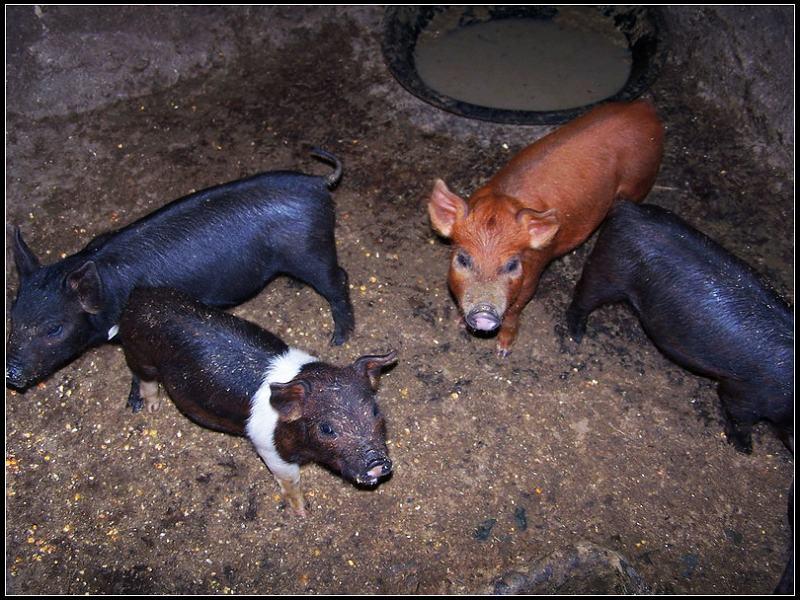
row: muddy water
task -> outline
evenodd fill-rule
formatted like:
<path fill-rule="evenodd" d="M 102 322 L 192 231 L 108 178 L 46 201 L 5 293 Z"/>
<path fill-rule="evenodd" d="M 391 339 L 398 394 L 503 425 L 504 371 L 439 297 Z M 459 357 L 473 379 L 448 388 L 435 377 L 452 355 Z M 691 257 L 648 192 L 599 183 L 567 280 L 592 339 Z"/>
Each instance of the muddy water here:
<path fill-rule="evenodd" d="M 421 33 L 415 52 L 416 67 L 421 78 L 430 87 L 454 99 L 498 109 L 544 111 L 572 108 L 595 102 L 613 95 L 625 85 L 631 69 L 631 54 L 624 35 L 609 22 L 599 16 L 589 21 L 584 15 L 581 19 L 561 18 L 546 21 L 521 18 L 494 20 L 449 30 L 434 26 Z"/>

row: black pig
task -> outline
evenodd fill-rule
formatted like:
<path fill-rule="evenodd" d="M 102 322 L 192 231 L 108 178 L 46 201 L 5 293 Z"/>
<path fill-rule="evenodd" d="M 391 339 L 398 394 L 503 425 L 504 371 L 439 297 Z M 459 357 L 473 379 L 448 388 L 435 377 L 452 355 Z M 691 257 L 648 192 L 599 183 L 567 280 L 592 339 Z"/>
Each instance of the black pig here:
<path fill-rule="evenodd" d="M 612 210 L 587 261 L 567 314 L 568 330 L 578 343 L 584 335 L 588 314 L 605 303 L 626 301 L 638 316 L 645 331 L 664 354 L 683 367 L 718 381 L 718 394 L 722 402 L 727 438 L 738 450 L 752 452 L 751 429 L 756 422 L 765 420 L 775 425 L 788 447 L 793 446 L 793 315 L 787 303 L 765 284 L 751 267 L 665 209 L 650 205 L 638 206 L 625 201 Z"/>
<path fill-rule="evenodd" d="M 182 413 L 194 421 L 211 429 L 248 437 L 280 485 L 285 500 L 298 515 L 305 515 L 298 465 L 314 461 L 361 485 L 374 485 L 393 468 L 385 445 L 386 426 L 375 397 L 382 368 L 395 361 L 395 351 L 382 356 L 363 356 L 347 367 L 337 367 L 323 362 L 295 348 L 291 348 L 274 335 L 249 322 L 204 305 L 172 289 L 135 288 L 120 319 L 119 333 L 128 364 L 134 373 L 129 401 L 134 407 L 146 403 L 150 411 L 159 406 L 158 385 L 159 381 Z"/>
<path fill-rule="evenodd" d="M 21 284 L 11 310 L 11 332 L 7 343 L 6 385 L 23 389 L 48 376 L 89 348 L 113 337 L 118 318 L 131 290 L 137 285 L 174 287 L 216 308 L 233 306 L 258 293 L 276 274 L 286 273 L 313 286 L 330 304 L 335 324 L 332 343 L 342 344 L 355 326 L 345 270 L 338 266 L 334 235 L 334 213 L 328 189 L 337 185 L 342 173 L 341 163 L 333 155 L 315 148 L 313 155 L 334 165 L 336 170 L 325 178 L 288 171 L 268 172 L 194 193 L 169 204 L 126 227 L 96 237 L 83 250 L 52 265 L 42 266 L 25 243 L 18 229 L 14 231 L 15 260 Z"/>

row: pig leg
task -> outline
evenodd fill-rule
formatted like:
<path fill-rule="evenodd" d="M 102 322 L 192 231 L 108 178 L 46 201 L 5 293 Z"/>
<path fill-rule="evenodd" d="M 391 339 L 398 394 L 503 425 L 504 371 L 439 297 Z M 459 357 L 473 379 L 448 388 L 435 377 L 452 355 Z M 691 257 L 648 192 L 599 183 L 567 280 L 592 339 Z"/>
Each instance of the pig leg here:
<path fill-rule="evenodd" d="M 276 475 L 275 477 L 280 487 L 283 498 L 294 514 L 300 517 L 306 517 L 305 503 L 302 491 L 299 484 L 299 476 L 296 480 L 290 477 L 284 478 Z"/>
<path fill-rule="evenodd" d="M 327 294 L 323 293 L 331 305 L 335 326 L 335 330 L 331 340 L 332 345 L 341 345 L 348 339 L 354 328 L 354 315 L 349 295 L 349 279 L 346 271 L 337 265 L 335 268 L 336 274 L 329 291 Z"/>
<path fill-rule="evenodd" d="M 538 285 L 538 278 L 528 281 L 524 281 L 516 299 L 504 313 L 498 335 L 497 348 L 497 356 L 501 358 L 507 357 L 510 353 L 510 347 L 516 338 L 519 327 L 519 319 L 523 310 L 532 298 Z"/>
<path fill-rule="evenodd" d="M 501 358 L 506 358 L 510 353 L 510 347 L 517 335 L 519 327 L 519 317 L 522 309 L 518 310 L 509 310 L 504 314 L 501 326 L 498 334 L 497 349 L 497 356 Z"/>
<path fill-rule="evenodd" d="M 140 379 L 134 374 L 132 378 L 130 391 L 127 402 L 127 406 L 130 407 L 133 413 L 141 411 L 144 406 L 144 402 L 142 399 L 140 392 Z"/>
<path fill-rule="evenodd" d="M 141 381 L 141 394 L 144 399 L 144 403 L 148 413 L 153 413 L 159 410 L 161 406 L 163 398 L 157 381 Z"/>
<path fill-rule="evenodd" d="M 748 454 L 752 453 L 752 426 L 759 419 L 747 406 L 758 406 L 758 393 L 749 394 L 738 386 L 722 380 L 718 387 L 718 394 L 722 403 L 722 408 L 725 419 L 725 432 L 727 440 L 739 451 Z"/>
<path fill-rule="evenodd" d="M 577 344 L 581 342 L 586 330 L 586 325 L 589 314 L 602 305 L 621 301 L 625 299 L 625 294 L 610 284 L 603 268 L 595 268 L 600 265 L 593 265 L 590 257 L 584 268 L 581 278 L 576 286 L 572 301 L 566 313 L 567 328 L 570 336 Z"/>
<path fill-rule="evenodd" d="M 578 344 L 580 344 L 585 333 L 588 316 L 593 310 L 602 304 L 602 302 L 590 303 L 587 308 L 586 298 L 582 298 L 579 302 L 577 295 L 567 310 L 566 317 L 568 332 L 571 338 Z"/>
<path fill-rule="evenodd" d="M 300 517 L 306 517 L 305 503 L 300 485 L 300 470 L 298 464 L 288 463 L 282 459 L 271 442 L 267 444 L 259 443 L 257 439 L 251 438 L 258 453 L 280 486 L 282 497 L 293 513 Z"/>
<path fill-rule="evenodd" d="M 294 270 L 292 274 L 310 285 L 327 300 L 330 306 L 335 326 L 331 341 L 331 345 L 341 345 L 347 340 L 354 327 L 354 319 L 353 310 L 349 296 L 348 275 L 335 261 L 335 254 L 332 261 L 308 261 Z"/>
<path fill-rule="evenodd" d="M 133 413 L 137 413 L 146 407 L 148 412 L 156 412 L 160 407 L 162 402 L 162 398 L 159 392 L 159 386 L 157 381 L 143 381 L 137 376 L 133 374 L 127 405 L 131 408 Z"/>

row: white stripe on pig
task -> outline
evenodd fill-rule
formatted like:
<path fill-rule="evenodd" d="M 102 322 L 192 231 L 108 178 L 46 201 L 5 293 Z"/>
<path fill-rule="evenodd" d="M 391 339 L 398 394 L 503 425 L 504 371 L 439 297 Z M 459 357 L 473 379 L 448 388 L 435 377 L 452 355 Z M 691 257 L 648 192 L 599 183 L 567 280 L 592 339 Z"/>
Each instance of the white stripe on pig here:
<path fill-rule="evenodd" d="M 282 486 L 281 480 L 289 480 L 296 485 L 300 480 L 299 468 L 297 464 L 287 462 L 281 458 L 275 446 L 274 435 L 278 420 L 278 413 L 270 403 L 271 392 L 270 385 L 274 383 L 286 383 L 293 379 L 304 365 L 319 360 L 314 357 L 296 348 L 290 348 L 287 352 L 277 357 L 266 372 L 262 384 L 252 398 L 250 415 L 246 425 L 246 434 L 254 445 L 258 453 L 269 469 Z"/>

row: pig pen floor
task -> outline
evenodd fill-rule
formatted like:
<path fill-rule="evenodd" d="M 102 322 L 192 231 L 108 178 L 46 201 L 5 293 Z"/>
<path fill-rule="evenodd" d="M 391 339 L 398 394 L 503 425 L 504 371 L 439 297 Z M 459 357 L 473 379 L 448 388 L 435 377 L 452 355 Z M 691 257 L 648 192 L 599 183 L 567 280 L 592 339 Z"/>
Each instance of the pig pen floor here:
<path fill-rule="evenodd" d="M 339 11 L 275 37 L 227 68 L 148 95 L 120 101 L 90 112 L 34 120 L 12 113 L 7 116 L 7 223 L 20 225 L 31 248 L 48 263 L 190 191 L 276 167 L 326 173 L 308 154 L 308 145 L 320 145 L 344 159 L 345 175 L 335 194 L 339 259 L 349 273 L 358 328 L 347 345 L 335 349 L 327 345 L 332 326 L 328 305 L 313 290 L 282 277 L 234 313 L 268 328 L 290 343 L 339 364 L 363 354 L 399 349 L 400 363 L 384 376 L 379 398 L 388 422 L 394 476 L 374 490 L 361 490 L 313 464 L 301 470 L 310 514 L 302 521 L 283 508 L 274 481 L 248 441 L 201 429 L 167 403 L 158 414 L 131 414 L 125 406 L 130 378 L 120 349 L 112 344 L 94 349 L 25 394 L 6 391 L 6 592 L 23 593 L 462 593 L 489 590 L 502 574 L 584 541 L 621 554 L 655 593 L 764 593 L 773 590 L 784 567 L 791 533 L 786 519 L 787 491 L 794 471 L 791 457 L 768 428 L 758 428 L 753 455 L 739 454 L 725 441 L 714 384 L 674 366 L 653 347 L 626 306 L 603 307 L 590 318 L 587 337 L 578 348 L 563 334 L 564 312 L 593 240 L 550 266 L 524 315 L 518 340 L 507 360 L 496 359 L 493 340 L 473 337 L 455 324 L 457 312 L 444 284 L 450 250 L 429 228 L 425 202 L 436 176 L 466 196 L 518 150 L 546 132 L 543 128 L 501 126 L 449 116 L 408 96 L 388 74 L 379 55 L 380 9 Z M 681 73 L 669 63 L 650 94 L 667 126 L 665 162 L 648 201 L 672 209 L 754 266 L 793 302 L 793 183 L 759 159 L 759 151 L 698 99 L 681 97 Z M 18 282 L 6 243 L 6 299 L 12 301 Z"/>

